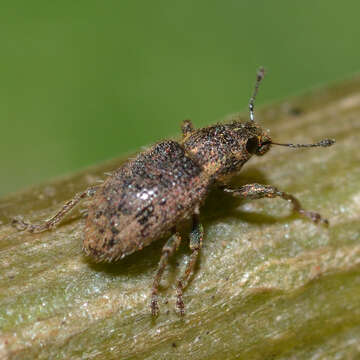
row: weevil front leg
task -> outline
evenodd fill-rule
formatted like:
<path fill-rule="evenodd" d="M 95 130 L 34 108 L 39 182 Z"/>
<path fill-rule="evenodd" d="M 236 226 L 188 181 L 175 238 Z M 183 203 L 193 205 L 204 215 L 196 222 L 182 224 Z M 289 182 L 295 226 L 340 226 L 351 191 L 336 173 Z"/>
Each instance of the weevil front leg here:
<path fill-rule="evenodd" d="M 157 316 L 159 312 L 158 301 L 158 290 L 160 283 L 161 278 L 164 272 L 165 268 L 168 263 L 169 259 L 179 246 L 181 241 L 181 235 L 174 230 L 174 234 L 170 237 L 163 247 L 162 249 L 162 253 L 156 274 L 153 283 L 151 291 L 151 311 L 153 316 Z"/>
<path fill-rule="evenodd" d="M 198 257 L 202 246 L 203 236 L 204 232 L 203 227 L 199 221 L 199 217 L 198 212 L 193 215 L 193 226 L 192 230 L 190 234 L 190 247 L 191 251 L 190 259 L 187 265 L 184 273 L 182 277 L 178 280 L 177 289 L 177 301 L 176 305 L 181 315 L 184 315 L 185 309 L 183 299 L 183 291 L 188 284 L 190 278 L 194 270 L 196 263 Z"/>
<path fill-rule="evenodd" d="M 319 213 L 303 209 L 298 199 L 292 195 L 278 190 L 277 188 L 269 185 L 264 185 L 255 183 L 251 184 L 245 185 L 237 189 L 233 189 L 225 188 L 224 191 L 231 193 L 237 197 L 241 197 L 245 199 L 249 199 L 272 198 L 279 197 L 283 199 L 291 202 L 294 211 L 302 215 L 307 217 L 315 223 L 321 223 L 325 225 L 329 224 L 328 220 L 323 218 Z"/>
<path fill-rule="evenodd" d="M 193 125 L 191 121 L 192 120 L 187 119 L 185 120 L 184 120 L 181 126 L 183 137 L 184 138 L 188 135 L 190 135 L 195 130 Z"/>
<path fill-rule="evenodd" d="M 57 225 L 64 217 L 68 213 L 82 200 L 87 197 L 93 195 L 96 191 L 97 187 L 92 187 L 83 192 L 76 194 L 73 199 L 70 200 L 65 203 L 61 210 L 52 217 L 41 224 L 34 224 L 28 223 L 17 217 L 13 219 L 12 224 L 14 226 L 19 230 L 24 230 L 28 231 L 32 233 L 37 233 L 49 230 Z"/>

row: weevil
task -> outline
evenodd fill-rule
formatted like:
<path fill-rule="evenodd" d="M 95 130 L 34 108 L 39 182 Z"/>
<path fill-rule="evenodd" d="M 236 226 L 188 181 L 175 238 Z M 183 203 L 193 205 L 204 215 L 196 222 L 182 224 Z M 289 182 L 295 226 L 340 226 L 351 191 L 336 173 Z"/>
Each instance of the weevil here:
<path fill-rule="evenodd" d="M 181 241 L 177 226 L 183 219 L 192 218 L 192 227 L 189 236 L 190 257 L 184 272 L 177 282 L 177 297 L 176 306 L 182 316 L 185 312 L 183 292 L 189 282 L 202 247 L 204 230 L 199 218 L 200 207 L 212 187 L 218 185 L 234 196 L 246 199 L 272 198 L 279 197 L 292 203 L 294 211 L 307 217 L 315 223 L 329 224 L 319 213 L 303 209 L 297 198 L 272 186 L 254 183 L 231 189 L 224 184 L 225 179 L 237 174 L 243 166 L 253 155 L 262 156 L 268 152 L 273 144 L 295 148 L 326 147 L 336 143 L 330 138 L 311 144 L 285 144 L 274 142 L 267 131 L 254 121 L 254 106 L 260 83 L 264 77 L 264 69 L 260 68 L 257 74 L 254 90 L 249 102 L 250 120 L 245 122 L 236 121 L 226 124 L 218 124 L 196 130 L 189 119 L 182 123 L 182 141 L 167 140 L 156 144 L 116 170 L 100 185 L 78 194 L 64 205 L 56 215 L 40 224 L 27 223 L 18 218 L 12 223 L 20 229 L 35 233 L 49 230 L 54 227 L 83 199 L 90 196 L 83 243 L 83 252 L 97 262 L 114 262 L 142 249 L 156 240 L 168 235 L 168 239 L 163 247 L 159 263 L 152 283 L 150 307 L 152 315 L 156 316 L 159 312 L 158 299 L 158 291 L 161 278 L 170 257 L 177 249 Z"/>

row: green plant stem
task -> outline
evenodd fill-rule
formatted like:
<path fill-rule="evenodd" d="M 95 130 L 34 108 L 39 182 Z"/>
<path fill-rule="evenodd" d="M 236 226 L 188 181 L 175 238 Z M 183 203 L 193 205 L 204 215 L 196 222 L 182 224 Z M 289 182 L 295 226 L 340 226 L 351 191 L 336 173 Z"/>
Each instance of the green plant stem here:
<path fill-rule="evenodd" d="M 59 180 L 49 182 L 3 198 L 0 205 L 0 359 L 265 359 L 356 358 L 360 353 L 360 155 L 358 148 L 360 135 L 360 77 L 260 109 L 256 114 L 257 121 L 271 130 L 273 140 L 281 142 L 303 142 L 318 141 L 324 137 L 335 138 L 338 144 L 330 148 L 297 150 L 275 147 L 265 156 L 251 160 L 232 183 L 239 184 L 256 182 L 270 184 L 297 196 L 305 208 L 319 212 L 330 221 L 330 228 L 314 225 L 308 220 L 292 214 L 288 203 L 280 199 L 243 201 L 217 190 L 211 193 L 202 210 L 201 217 L 205 230 L 204 244 L 197 269 L 184 295 L 187 316 L 181 318 L 174 312 L 176 299 L 175 281 L 187 263 L 189 251 L 185 240 L 167 268 L 159 295 L 160 315 L 155 321 L 150 316 L 150 288 L 165 238 L 117 263 L 109 265 L 93 264 L 83 256 L 81 249 L 84 221 L 78 209 L 54 230 L 38 234 L 18 232 L 10 224 L 12 218 L 18 215 L 35 222 L 48 218 L 70 197 L 104 177 L 103 173 L 121 165 L 121 159 L 97 166 Z M 182 231 L 185 237 L 190 224 L 184 224 Z"/>

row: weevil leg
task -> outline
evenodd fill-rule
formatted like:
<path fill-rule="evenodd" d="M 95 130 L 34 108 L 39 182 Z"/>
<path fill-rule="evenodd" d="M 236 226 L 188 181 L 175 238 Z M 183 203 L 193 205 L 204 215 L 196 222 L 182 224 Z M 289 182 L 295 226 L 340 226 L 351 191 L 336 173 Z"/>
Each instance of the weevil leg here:
<path fill-rule="evenodd" d="M 185 120 L 184 120 L 181 127 L 183 135 L 183 138 L 190 134 L 195 130 L 193 125 L 191 121 L 192 120 L 187 119 Z"/>
<path fill-rule="evenodd" d="M 73 199 L 69 200 L 63 205 L 62 209 L 51 218 L 40 224 L 34 224 L 28 223 L 19 218 L 14 218 L 11 225 L 15 226 L 18 230 L 24 230 L 28 231 L 32 233 L 37 233 L 45 231 L 50 229 L 54 227 L 63 219 L 65 215 L 73 209 L 80 201 L 89 196 L 93 196 L 96 191 L 97 187 L 92 187 L 83 192 L 76 194 Z"/>
<path fill-rule="evenodd" d="M 328 220 L 323 218 L 319 213 L 303 209 L 298 199 L 292 195 L 278 190 L 277 188 L 273 186 L 254 183 L 245 185 L 237 189 L 233 189 L 225 188 L 224 191 L 231 193 L 237 197 L 241 197 L 245 199 L 249 199 L 272 198 L 279 197 L 283 199 L 291 202 L 294 211 L 302 215 L 307 217 L 315 223 L 321 223 L 325 225 L 329 224 Z"/>
<path fill-rule="evenodd" d="M 183 290 L 185 289 L 194 270 L 198 256 L 202 247 L 203 235 L 204 232 L 203 227 L 199 221 L 199 217 L 198 212 L 193 215 L 193 226 L 192 230 L 190 234 L 190 246 L 191 252 L 190 259 L 187 265 L 184 273 L 182 277 L 178 280 L 177 289 L 177 301 L 176 305 L 181 315 L 184 315 L 185 312 L 183 298 L 182 299 L 183 294 Z"/>
<path fill-rule="evenodd" d="M 151 311 L 153 316 L 157 316 L 159 312 L 158 301 L 158 290 L 161 278 L 171 255 L 174 253 L 180 244 L 181 240 L 181 235 L 174 230 L 174 233 L 168 240 L 165 244 L 162 249 L 162 253 L 155 277 L 153 283 L 151 291 Z"/>

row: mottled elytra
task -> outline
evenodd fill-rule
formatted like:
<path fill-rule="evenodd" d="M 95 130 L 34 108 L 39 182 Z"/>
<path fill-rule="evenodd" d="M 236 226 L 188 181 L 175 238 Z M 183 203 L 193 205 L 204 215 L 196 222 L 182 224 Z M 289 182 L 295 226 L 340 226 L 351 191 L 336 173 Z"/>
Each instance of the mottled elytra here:
<path fill-rule="evenodd" d="M 113 262 L 141 249 L 154 241 L 166 235 L 170 236 L 162 249 L 160 260 L 151 289 L 151 313 L 156 316 L 159 311 L 157 298 L 160 281 L 170 256 L 175 252 L 182 240 L 177 229 L 178 223 L 187 218 L 192 218 L 192 229 L 189 236 L 191 254 L 184 273 L 177 282 L 177 307 L 181 315 L 184 314 L 183 291 L 187 285 L 192 274 L 203 242 L 203 229 L 199 217 L 200 207 L 212 187 L 218 185 L 234 196 L 247 199 L 273 198 L 278 197 L 291 202 L 293 210 L 316 223 L 328 224 L 328 221 L 315 212 L 305 210 L 294 196 L 281 191 L 272 186 L 253 183 L 232 190 L 224 185 L 225 178 L 238 173 L 242 167 L 253 155 L 262 156 L 275 144 L 294 148 L 325 147 L 334 144 L 334 140 L 326 139 L 314 144 L 280 144 L 272 141 L 268 133 L 254 121 L 254 105 L 259 85 L 264 76 L 264 69 L 258 71 L 255 88 L 249 103 L 250 121 L 244 122 L 235 121 L 228 124 L 219 124 L 195 130 L 190 120 L 183 121 L 182 130 L 183 136 L 180 142 L 169 140 L 158 143 L 140 154 L 115 171 L 100 185 L 78 194 L 71 200 L 67 202 L 55 216 L 41 224 L 34 225 L 17 218 L 12 222 L 21 230 L 27 230 L 34 233 L 49 230 L 58 224 L 62 219 L 81 200 L 90 195 L 83 245 L 84 253 L 98 262 Z"/>

